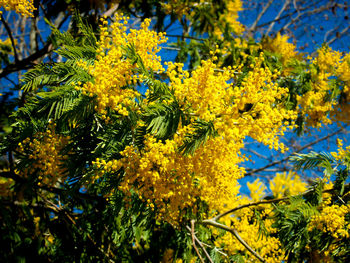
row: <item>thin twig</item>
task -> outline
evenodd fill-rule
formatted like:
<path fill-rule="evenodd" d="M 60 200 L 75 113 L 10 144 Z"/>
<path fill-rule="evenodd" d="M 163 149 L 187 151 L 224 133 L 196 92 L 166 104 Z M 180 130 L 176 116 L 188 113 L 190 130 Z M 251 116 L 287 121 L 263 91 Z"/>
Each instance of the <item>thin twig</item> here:
<path fill-rule="evenodd" d="M 280 160 L 275 161 L 268 164 L 263 167 L 251 170 L 251 171 L 246 173 L 245 176 L 249 176 L 255 173 L 263 171 L 267 168 L 274 166 L 288 160 L 293 154 L 300 152 L 305 149 L 331 137 L 335 135 L 344 130 L 344 128 L 343 127 L 338 130 L 321 138 L 314 141 L 300 148 L 291 154 Z"/>
<path fill-rule="evenodd" d="M 313 7 L 315 4 L 316 3 L 311 3 L 311 4 L 305 7 L 301 8 L 297 10 L 293 10 L 293 11 L 286 14 L 276 19 L 276 18 L 272 20 L 265 22 L 262 24 L 256 26 L 256 28 L 261 28 L 266 26 L 272 23 L 281 21 L 281 20 L 285 18 L 290 17 L 295 14 L 299 12 L 299 11 L 303 11 Z M 320 12 L 323 11 L 322 9 Z M 314 10 L 316 9 L 311 9 Z M 310 10 L 309 13 L 311 12 Z"/>
<path fill-rule="evenodd" d="M 255 206 L 263 204 L 276 203 L 290 199 L 294 197 L 301 196 L 305 195 L 314 191 L 316 191 L 314 189 L 310 189 L 302 193 L 296 195 L 288 196 L 280 198 L 273 199 L 267 200 L 263 200 L 255 202 L 253 202 L 241 205 L 229 210 L 222 213 L 216 216 L 211 219 L 207 219 L 211 221 L 216 221 L 220 219 L 222 217 L 235 212 L 236 211 L 245 208 L 253 206 Z M 327 189 L 322 191 L 322 193 L 331 193 L 335 191 L 337 189 L 333 188 L 331 189 Z M 350 186 L 350 184 L 346 184 L 344 187 L 346 188 Z"/>
<path fill-rule="evenodd" d="M 266 204 L 280 202 L 288 199 L 291 197 L 287 196 L 289 197 L 277 198 L 279 199 L 263 200 L 255 202 L 253 202 L 245 204 L 239 206 L 222 213 L 216 216 L 209 220 L 216 221 L 220 219 L 220 218 L 232 213 L 238 210 L 252 206 L 256 206 L 262 204 Z"/>
<path fill-rule="evenodd" d="M 162 49 L 171 50 L 178 51 L 182 50 L 180 48 L 170 47 L 162 47 Z"/>
<path fill-rule="evenodd" d="M 257 23 L 259 22 L 261 18 L 265 13 L 270 6 L 272 4 L 273 0 L 269 0 L 269 2 L 264 6 L 262 10 L 258 15 L 256 19 L 252 25 L 249 29 L 249 32 L 252 32 L 256 30 Z"/>
<path fill-rule="evenodd" d="M 192 231 L 192 229 L 188 226 L 185 227 L 191 232 L 192 239 L 193 237 L 195 240 L 199 245 L 202 249 L 208 259 L 211 263 L 214 263 L 209 254 L 203 245 L 203 243 L 197 238 L 195 234 L 193 236 Z"/>
<path fill-rule="evenodd" d="M 197 246 L 196 248 L 195 239 L 195 234 L 194 230 L 195 220 L 191 220 L 191 230 L 192 244 L 201 262 L 204 263 L 204 261 L 199 252 Z"/>
<path fill-rule="evenodd" d="M 331 39 L 325 44 L 329 45 L 331 44 L 338 38 L 339 38 L 346 33 L 347 33 L 350 28 L 350 26 L 349 26 L 345 28 L 340 32 L 340 33 Z"/>
<path fill-rule="evenodd" d="M 280 11 L 275 18 L 275 20 L 280 18 L 280 17 L 289 4 L 290 2 L 290 0 L 286 0 Z M 268 30 L 266 31 L 266 35 L 270 34 L 269 33 L 273 28 L 275 24 L 275 22 L 274 22 L 270 24 Z"/>
<path fill-rule="evenodd" d="M 16 50 L 14 38 L 13 38 L 11 30 L 7 23 L 2 14 L 0 16 L 1 21 L 2 21 L 7 32 L 11 42 L 14 54 L 15 62 L 17 63 L 19 60 L 18 55 Z"/>
<path fill-rule="evenodd" d="M 119 6 L 119 4 L 114 4 L 110 9 L 103 13 L 103 16 L 108 17 L 112 16 L 117 10 Z"/>
<path fill-rule="evenodd" d="M 53 46 L 51 43 L 44 46 L 44 47 L 33 54 L 24 59 L 20 60 L 16 63 L 10 64 L 4 68 L 0 70 L 0 78 L 2 78 L 14 72 L 21 70 L 28 69 L 32 67 L 37 64 L 36 60 L 47 54 L 53 50 Z"/>
<path fill-rule="evenodd" d="M 176 38 L 174 37 L 180 38 L 191 39 L 201 41 L 207 40 L 206 39 L 189 36 L 175 35 L 170 34 L 166 34 L 166 37 L 172 37 Z"/>
<path fill-rule="evenodd" d="M 51 205 L 49 206 L 47 206 L 53 210 L 56 210 L 56 213 L 58 213 L 62 214 L 79 230 L 83 232 L 85 232 L 84 229 L 81 228 L 66 210 L 61 207 L 58 206 L 51 201 L 47 199 L 43 198 L 43 200 L 49 204 Z M 86 234 L 88 235 L 86 235 L 91 243 L 95 246 L 95 248 L 103 254 L 109 261 L 109 262 L 114 263 L 115 261 L 110 258 L 110 256 L 114 257 L 114 255 L 115 254 L 111 253 L 113 255 L 107 254 L 106 254 L 104 250 L 100 247 L 99 246 L 93 239 L 89 233 Z"/>
<path fill-rule="evenodd" d="M 266 262 L 257 252 L 244 241 L 238 233 L 236 229 L 231 228 L 225 225 L 219 223 L 215 221 L 209 220 L 205 220 L 199 223 L 206 225 L 210 225 L 227 231 L 231 233 L 244 247 L 258 259 L 262 262 Z"/>

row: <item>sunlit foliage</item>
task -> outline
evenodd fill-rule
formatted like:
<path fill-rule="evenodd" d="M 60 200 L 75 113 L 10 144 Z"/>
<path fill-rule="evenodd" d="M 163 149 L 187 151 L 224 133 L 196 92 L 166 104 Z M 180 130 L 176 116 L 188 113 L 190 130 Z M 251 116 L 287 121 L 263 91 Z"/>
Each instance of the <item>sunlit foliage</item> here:
<path fill-rule="evenodd" d="M 198 32 L 208 32 L 210 40 L 205 55 L 186 63 L 165 61 L 158 55 L 167 40 L 164 33 L 151 30 L 151 20 L 146 18 L 135 28 L 129 27 L 129 18 L 118 13 L 112 19 L 102 18 L 96 31 L 76 16 L 79 33 L 56 31 L 53 38 L 59 44 L 55 52 L 63 59 L 54 63 L 39 64 L 24 75 L 22 81 L 25 99 L 12 113 L 10 130 L 0 150 L 8 155 L 8 163 L 1 172 L 1 232 L 7 254 L 1 257 L 7 260 L 18 259 L 15 251 L 24 251 L 24 258 L 28 255 L 27 248 L 38 247 L 31 252 L 42 260 L 63 262 L 71 260 L 90 262 L 211 262 L 299 262 L 303 260 L 314 262 L 323 256 L 329 262 L 345 262 L 349 259 L 350 201 L 348 180 L 350 161 L 349 147 L 339 140 L 337 153 L 302 152 L 284 160 L 295 164 L 290 170 L 275 173 L 272 178 L 259 177 L 259 173 L 251 174 L 257 178 L 247 184 L 250 194 L 242 193 L 239 180 L 249 174 L 243 164 L 253 160 L 244 153 L 250 141 L 281 153 L 288 151 L 283 139 L 286 134 L 301 133 L 315 127 L 321 128 L 334 122 L 342 125 L 348 121 L 350 72 L 349 54 L 342 54 L 324 45 L 313 56 L 302 55 L 284 34 L 263 38 L 259 43 L 238 37 L 246 29 L 237 21 L 242 1 L 223 1 L 224 11 L 218 5 L 210 11 L 218 15 L 216 25 L 198 25 Z M 161 6 L 176 19 L 186 16 L 200 23 L 211 2 L 170 1 Z M 307 169 L 321 170 L 317 177 L 307 181 L 303 175 Z M 14 224 L 12 216 L 17 214 L 21 215 Z"/>

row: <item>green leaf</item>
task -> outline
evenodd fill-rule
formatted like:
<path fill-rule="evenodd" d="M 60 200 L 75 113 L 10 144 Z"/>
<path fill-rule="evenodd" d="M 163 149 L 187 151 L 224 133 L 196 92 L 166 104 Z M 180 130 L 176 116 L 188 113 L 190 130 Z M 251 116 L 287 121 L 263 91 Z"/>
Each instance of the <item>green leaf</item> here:
<path fill-rule="evenodd" d="M 146 107 L 146 111 L 143 115 L 144 120 L 147 125 L 146 129 L 148 133 L 152 134 L 158 138 L 165 140 L 173 136 L 177 129 L 180 121 L 181 113 L 180 107 L 176 101 L 172 101 L 169 105 L 161 102 L 152 103 L 151 106 Z"/>
<path fill-rule="evenodd" d="M 184 154 L 192 154 L 211 137 L 215 136 L 217 133 L 215 129 L 214 124 L 211 122 L 207 122 L 199 120 L 198 120 L 194 122 L 193 126 L 194 130 L 191 134 L 187 134 L 185 137 L 183 145 L 179 146 L 179 151 L 183 153 Z"/>
<path fill-rule="evenodd" d="M 326 169 L 328 174 L 329 173 L 333 173 L 333 170 L 331 164 L 335 161 L 333 157 L 328 153 L 323 152 L 319 153 L 313 151 L 307 154 L 297 154 L 289 158 L 289 159 L 294 165 L 296 169 L 311 169 L 317 167 L 322 167 Z"/>

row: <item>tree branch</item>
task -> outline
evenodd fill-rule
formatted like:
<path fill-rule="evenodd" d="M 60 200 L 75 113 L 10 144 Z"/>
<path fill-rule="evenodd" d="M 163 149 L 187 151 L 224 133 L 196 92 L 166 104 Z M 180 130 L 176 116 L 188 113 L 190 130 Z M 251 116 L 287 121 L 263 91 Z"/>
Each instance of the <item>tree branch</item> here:
<path fill-rule="evenodd" d="M 7 32 L 9 36 L 12 46 L 14 54 L 15 62 L 18 63 L 19 59 L 18 60 L 18 55 L 16 49 L 15 42 L 10 28 L 4 18 L 2 14 L 0 16 L 1 21 L 2 21 Z"/>
<path fill-rule="evenodd" d="M 242 245 L 260 261 L 265 263 L 266 261 L 251 247 L 244 241 L 238 233 L 236 229 L 231 228 L 225 225 L 219 223 L 215 221 L 209 220 L 205 220 L 201 222 L 200 223 L 204 225 L 209 225 L 222 229 L 231 233 Z"/>
<path fill-rule="evenodd" d="M 338 34 L 334 37 L 325 43 L 328 45 L 332 44 L 335 40 L 339 38 L 346 33 L 347 33 L 350 28 L 350 25 L 345 28 Z"/>
<path fill-rule="evenodd" d="M 270 6 L 273 2 L 273 0 L 269 0 L 269 2 L 264 6 L 262 10 L 258 15 L 256 19 L 252 25 L 249 29 L 248 31 L 251 32 L 256 30 L 257 24 Z"/>
<path fill-rule="evenodd" d="M 249 207 L 264 204 L 276 203 L 287 200 L 291 198 L 307 194 L 312 192 L 316 190 L 313 189 L 310 189 L 300 194 L 273 199 L 267 200 L 263 200 L 255 202 L 253 202 L 241 205 L 220 214 L 216 216 L 211 219 L 208 220 L 212 221 L 216 221 L 220 219 L 222 217 L 232 213 L 238 210 Z M 332 188 L 332 189 L 323 190 L 322 192 L 325 193 L 331 193 L 335 191 L 337 189 Z M 344 185 L 344 189 L 345 188 L 349 187 L 350 184 L 346 184 L 348 185 Z M 340 198 L 339 195 L 338 198 Z"/>
<path fill-rule="evenodd" d="M 24 59 L 14 63 L 7 66 L 3 69 L 0 70 L 0 78 L 2 78 L 14 72 L 31 68 L 37 64 L 36 60 L 47 54 L 53 50 L 53 46 L 50 42 L 44 46 L 44 47 L 33 54 Z"/>
<path fill-rule="evenodd" d="M 238 210 L 252 206 L 256 206 L 262 204 L 266 204 L 280 202 L 286 200 L 290 198 L 290 196 L 287 197 L 279 198 L 278 199 L 264 200 L 259 201 L 255 202 L 253 202 L 241 205 L 235 208 L 229 210 L 214 217 L 215 218 L 209 219 L 212 221 L 216 221 L 220 219 L 220 218 L 232 213 Z M 307 193 L 306 191 L 304 194 Z M 309 190 L 308 192 L 310 192 Z"/>
<path fill-rule="evenodd" d="M 290 0 L 285 0 L 285 2 L 281 9 L 277 15 L 274 20 L 275 20 L 279 19 L 282 14 L 289 4 L 290 2 Z M 268 35 L 270 31 L 271 31 L 274 26 L 276 22 L 272 22 L 269 26 L 269 27 L 266 32 L 266 35 Z"/>
<path fill-rule="evenodd" d="M 244 176 L 249 176 L 255 173 L 263 171 L 267 168 L 274 166 L 288 160 L 293 154 L 300 152 L 305 149 L 316 144 L 333 136 L 339 133 L 344 130 L 344 128 L 340 128 L 340 129 L 334 132 L 316 140 L 310 143 L 305 145 L 289 155 L 284 158 L 280 160 L 275 161 L 268 164 L 263 167 L 251 170 L 251 171 L 246 173 Z"/>
<path fill-rule="evenodd" d="M 194 226 L 195 220 L 191 220 L 191 233 L 192 241 L 192 245 L 194 248 L 201 262 L 204 263 L 204 261 L 202 257 L 199 252 L 198 248 L 196 246 L 195 241 L 195 237 Z"/>
<path fill-rule="evenodd" d="M 115 4 L 109 9 L 105 12 L 104 11 L 103 16 L 108 17 L 112 16 L 117 10 L 119 6 L 118 2 L 117 4 Z"/>
<path fill-rule="evenodd" d="M 195 236 L 194 229 L 194 220 L 192 220 L 191 223 L 191 228 L 187 226 L 186 227 L 191 233 L 193 243 L 195 241 L 196 241 L 202 249 L 209 261 L 209 262 L 214 263 L 210 256 L 204 247 L 201 241 Z M 193 226 L 193 232 L 192 229 L 192 224 Z"/>

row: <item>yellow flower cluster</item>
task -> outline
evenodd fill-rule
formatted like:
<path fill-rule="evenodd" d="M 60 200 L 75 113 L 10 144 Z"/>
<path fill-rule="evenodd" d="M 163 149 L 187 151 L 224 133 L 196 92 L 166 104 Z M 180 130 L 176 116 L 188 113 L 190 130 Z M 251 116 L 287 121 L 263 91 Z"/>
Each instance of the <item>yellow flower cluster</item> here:
<path fill-rule="evenodd" d="M 33 1 L 31 0 L 0 0 L 0 7 L 4 7 L 6 11 L 13 10 L 19 14 L 23 15 L 24 16 L 28 16 L 32 17 L 33 15 L 33 11 L 37 8 L 34 8 Z"/>
<path fill-rule="evenodd" d="M 284 260 L 285 253 L 279 240 L 272 235 L 262 235 L 259 231 L 259 225 L 256 220 L 256 216 L 253 209 L 247 208 L 243 208 L 235 212 L 234 216 L 227 216 L 220 219 L 223 224 L 234 227 L 242 238 L 244 240 L 268 262 L 280 262 Z M 292 172 L 277 174 L 270 182 L 270 188 L 275 198 L 281 197 L 283 196 L 300 194 L 306 190 L 306 183 L 301 180 L 299 176 Z M 234 237 L 230 233 L 220 234 L 220 231 L 214 229 L 213 232 L 217 237 L 216 246 L 223 247 L 228 254 L 233 255 L 245 250 L 242 244 Z M 252 201 L 256 202 L 262 200 L 266 193 L 267 188 L 265 184 L 258 179 L 251 183 L 247 183 L 250 193 L 249 198 L 244 196 L 239 198 L 235 203 L 235 207 L 249 203 Z M 272 227 L 274 221 L 273 216 L 273 207 L 269 204 L 261 204 L 254 207 L 260 211 L 261 217 L 268 233 L 272 234 L 276 233 L 277 229 Z M 247 262 L 255 259 L 252 255 L 248 253 L 245 259 Z"/>
<path fill-rule="evenodd" d="M 188 126 L 180 127 L 173 138 L 163 142 L 151 136 L 147 136 L 145 140 L 145 146 L 141 151 L 133 146 L 128 146 L 121 152 L 122 160 L 96 160 L 95 164 L 100 171 L 96 178 L 106 173 L 116 173 L 123 166 L 125 173 L 120 189 L 128 195 L 131 191 L 137 193 L 151 208 L 155 208 L 159 218 L 164 219 L 173 223 L 177 224 L 187 208 L 191 208 L 195 213 L 198 198 L 209 206 L 210 214 L 234 207 L 238 198 L 239 189 L 237 180 L 243 176 L 245 170 L 238 165 L 246 159 L 240 151 L 244 146 L 244 139 L 249 136 L 272 147 L 284 149 L 278 140 L 278 136 L 283 134 L 285 129 L 293 127 L 293 120 L 297 117 L 294 112 L 285 110 L 279 102 L 282 97 L 289 90 L 280 87 L 273 81 L 277 75 L 261 67 L 262 58 L 259 59 L 241 85 L 234 86 L 231 80 L 235 77 L 230 69 L 226 69 L 222 72 L 215 70 L 216 66 L 213 60 L 202 61 L 202 65 L 191 73 L 183 70 L 181 64 L 168 63 L 167 73 L 170 79 L 169 85 L 182 109 L 190 115 L 192 119 Z M 218 133 L 218 137 L 210 138 L 191 155 L 183 155 L 177 150 L 184 142 L 185 137 L 194 133 L 193 122 L 198 119 L 211 121 Z M 147 98 L 142 102 L 148 104 Z M 249 110 L 246 106 L 252 105 Z"/>
<path fill-rule="evenodd" d="M 184 208 L 192 206 L 195 201 L 198 194 L 195 188 L 191 175 L 184 170 L 186 163 L 176 151 L 175 141 L 169 140 L 163 143 L 156 140 L 153 136 L 148 136 L 145 141 L 145 148 L 140 152 L 135 147 L 127 146 L 121 154 L 124 158 L 120 161 L 116 167 L 113 167 L 113 160 L 111 166 L 106 165 L 110 171 L 115 171 L 123 166 L 125 170 L 125 177 L 119 188 L 127 195 L 131 195 L 130 190 L 134 188 L 140 199 L 145 201 L 153 210 L 156 205 L 159 218 L 165 219 L 172 222 L 177 220 Z M 95 164 L 100 165 L 97 160 Z"/>
<path fill-rule="evenodd" d="M 14 180 L 10 178 L 6 178 L 0 177 L 0 197 L 8 198 L 13 196 L 13 192 L 14 193 L 12 189 L 14 184 Z M 10 171 L 5 169 L 4 169 L 0 171 L 3 172 L 5 172 Z"/>
<path fill-rule="evenodd" d="M 8 53 L 12 52 L 12 45 L 11 40 L 12 39 L 8 38 L 5 40 L 0 40 L 0 52 L 3 53 Z"/>
<path fill-rule="evenodd" d="M 223 33 L 221 29 L 221 28 L 225 28 L 225 25 L 228 24 L 231 30 L 237 35 L 241 35 L 245 29 L 244 27 L 238 20 L 239 17 L 238 12 L 243 10 L 242 4 L 242 0 L 227 0 L 223 1 L 226 6 L 225 12 L 219 16 L 218 25 L 215 27 L 214 34 L 220 37 L 221 37 Z"/>
<path fill-rule="evenodd" d="M 165 3 L 161 3 L 162 6 L 167 14 L 174 13 L 180 18 L 185 15 L 188 15 L 190 8 L 187 2 L 182 0 L 172 0 Z"/>
<path fill-rule="evenodd" d="M 17 151 L 23 154 L 28 155 L 30 160 L 33 162 L 30 166 L 25 168 L 22 175 L 26 177 L 35 173 L 38 174 L 39 184 L 53 185 L 58 182 L 62 182 L 66 179 L 67 173 L 66 168 L 63 167 L 63 162 L 68 159 L 68 155 L 62 155 L 61 152 L 64 147 L 69 143 L 70 137 L 68 136 L 63 136 L 55 133 L 55 125 L 51 124 L 45 132 L 40 132 L 34 135 L 34 139 L 27 138 L 22 142 L 18 144 Z"/>
<path fill-rule="evenodd" d="M 349 85 L 350 83 L 350 53 L 347 53 L 342 59 L 338 65 L 337 70 L 336 68 L 336 73 L 342 81 L 344 81 L 346 85 Z"/>
<path fill-rule="evenodd" d="M 284 260 L 285 253 L 279 240 L 272 235 L 263 236 L 259 230 L 259 225 L 256 220 L 256 216 L 253 209 L 247 208 L 243 208 L 235 212 L 234 216 L 227 216 L 220 219 L 223 224 L 234 227 L 242 238 L 244 240 L 268 262 L 280 262 Z M 304 192 L 306 189 L 306 183 L 301 180 L 299 176 L 292 172 L 277 174 L 270 182 L 270 188 L 275 198 L 276 198 L 288 195 L 295 195 Z M 216 245 L 219 247 L 223 247 L 228 254 L 233 255 L 245 250 L 242 244 L 234 237 L 230 233 L 220 234 L 220 231 L 214 229 L 213 232 L 217 237 Z M 262 200 L 266 193 L 267 188 L 265 184 L 258 179 L 251 183 L 247 183 L 250 193 L 250 197 L 240 197 L 235 203 L 235 207 L 249 203 L 252 201 L 256 202 Z M 276 233 L 277 229 L 272 227 L 274 221 L 273 216 L 273 207 L 269 204 L 261 204 L 254 207 L 260 212 L 261 218 L 268 233 L 272 234 Z M 246 262 L 251 261 L 255 259 L 249 252 L 245 257 Z"/>
<path fill-rule="evenodd" d="M 337 139 L 338 151 L 336 152 L 331 152 L 331 154 L 337 161 L 341 161 L 345 159 L 346 156 L 350 156 L 350 146 L 347 146 L 344 150 L 343 145 L 343 141 L 341 139 Z"/>
<path fill-rule="evenodd" d="M 337 70 L 336 68 L 336 73 L 339 78 L 343 83 L 343 89 L 340 102 L 337 109 L 336 110 L 335 115 L 335 119 L 339 121 L 348 122 L 349 122 L 350 110 L 350 53 L 349 53 L 344 56 L 342 60 L 338 65 Z"/>
<path fill-rule="evenodd" d="M 220 115 L 227 114 L 226 110 L 230 107 L 230 101 L 233 95 L 232 85 L 228 84 L 228 81 L 235 76 L 228 70 L 221 72 L 215 72 L 216 66 L 212 60 L 202 61 L 202 66 L 200 66 L 190 75 L 188 71 L 182 71 L 183 64 L 177 63 L 173 64 L 172 62 L 167 63 L 168 67 L 167 73 L 170 80 L 170 87 L 174 89 L 175 95 L 179 100 L 185 111 L 190 108 L 194 115 L 205 121 L 213 121 L 220 117 Z"/>
<path fill-rule="evenodd" d="M 284 145 L 279 142 L 278 136 L 283 136 L 285 131 L 289 128 L 295 127 L 294 122 L 297 116 L 296 111 L 286 110 L 279 101 L 284 95 L 288 94 L 288 88 L 282 88 L 273 80 L 278 77 L 278 72 L 273 73 L 267 68 L 260 67 L 264 59 L 261 55 L 254 64 L 251 65 L 252 69 L 244 80 L 240 86 L 235 86 L 233 95 L 234 103 L 231 110 L 240 116 L 235 120 L 238 124 L 239 134 L 243 134 L 267 145 L 271 148 L 285 150 Z"/>
<path fill-rule="evenodd" d="M 307 189 L 307 184 L 303 181 L 301 179 L 297 174 L 291 171 L 287 173 L 286 172 L 282 173 L 277 173 L 275 177 L 270 181 L 269 185 L 274 197 L 279 198 L 283 196 L 295 195 L 300 194 L 306 191 Z"/>
<path fill-rule="evenodd" d="M 270 235 L 266 236 L 259 233 L 259 225 L 256 221 L 253 210 L 245 208 L 235 212 L 235 217 L 228 216 L 220 220 L 222 224 L 235 228 L 243 240 L 245 241 L 267 261 L 265 262 L 282 262 L 284 258 L 284 252 L 281 243 L 277 238 Z M 244 246 L 230 233 L 224 233 L 223 235 L 216 229 L 212 229 L 213 233 L 217 236 L 215 243 L 216 247 L 222 247 L 227 254 L 233 255 L 246 250 Z M 264 223 L 266 230 L 270 233 L 274 233 L 277 231 L 272 227 L 273 221 L 268 216 L 271 211 L 270 205 L 261 205 L 256 208 L 262 207 L 265 211 L 261 211 L 261 216 L 265 218 Z M 247 262 L 253 262 L 257 259 L 249 253 L 246 253 L 244 260 Z M 242 204 L 250 201 L 248 200 L 241 199 Z"/>
<path fill-rule="evenodd" d="M 238 193 L 237 183 L 237 179 L 241 177 L 243 170 L 239 168 L 236 164 L 239 157 L 234 155 L 222 139 L 214 139 L 207 142 L 206 145 L 199 150 L 192 156 L 184 156 L 176 150 L 181 144 L 183 135 L 176 135 L 174 139 L 163 142 L 156 140 L 153 136 L 148 136 L 145 141 L 145 147 L 139 152 L 135 147 L 129 146 L 121 153 L 123 157 L 117 164 L 113 161 L 107 163 L 99 160 L 93 163 L 99 167 L 109 167 L 104 169 L 108 171 L 114 172 L 124 167 L 125 173 L 125 177 L 119 188 L 129 196 L 131 188 L 139 195 L 140 199 L 146 201 L 151 208 L 156 207 L 158 218 L 164 220 L 177 224 L 180 222 L 186 208 L 191 208 L 192 212 L 196 213 L 196 202 L 198 197 L 207 202 L 211 209 L 223 209 L 226 204 L 235 200 Z M 220 162 L 215 158 L 216 154 L 222 154 Z M 187 128 L 184 128 L 183 134 Z"/>
<path fill-rule="evenodd" d="M 296 50 L 296 46 L 293 44 L 288 42 L 289 37 L 287 35 L 283 35 L 283 37 L 279 32 L 274 39 L 267 39 L 267 41 L 263 41 L 263 48 L 267 50 L 277 54 L 281 56 L 281 60 L 284 67 L 287 67 L 288 65 L 292 60 L 297 58 L 298 54 Z"/>
<path fill-rule="evenodd" d="M 265 190 L 267 189 L 263 182 L 260 181 L 258 177 L 254 182 L 249 182 L 248 181 L 247 186 L 250 191 L 250 196 L 253 201 L 256 202 L 262 199 L 266 194 Z"/>
<path fill-rule="evenodd" d="M 292 171 L 287 172 L 277 173 L 274 178 L 269 181 L 269 187 L 271 191 L 274 198 L 279 198 L 285 196 L 290 196 L 300 194 L 307 190 L 307 183 L 302 180 L 299 175 Z M 265 184 L 258 179 L 253 182 L 248 182 L 247 185 L 250 192 L 250 197 L 254 202 L 261 200 L 266 194 L 267 188 Z"/>
<path fill-rule="evenodd" d="M 88 94 L 91 96 L 96 96 L 97 104 L 95 108 L 104 118 L 107 113 L 106 107 L 116 111 L 121 115 L 128 116 L 127 108 L 134 105 L 134 100 L 138 93 L 130 85 L 137 82 L 138 80 L 142 81 L 142 77 L 137 72 L 137 66 L 132 59 L 125 56 L 127 46 L 135 48 L 136 53 L 141 59 L 147 70 L 161 72 L 164 70 L 160 62 L 160 58 L 156 54 L 161 49 L 157 46 L 166 41 L 163 33 L 157 33 L 149 30 L 150 20 L 146 19 L 141 25 L 139 30 L 132 29 L 127 34 L 127 17 L 116 14 L 116 22 L 111 25 L 109 33 L 108 22 L 103 19 L 100 28 L 100 38 L 98 43 L 97 58 L 93 65 L 89 65 L 85 62 L 81 62 L 80 65 L 87 69 L 89 73 L 95 79 L 91 82 L 87 82 L 81 86 L 81 83 L 77 83 L 77 89 L 82 89 L 83 93 Z"/>
<path fill-rule="evenodd" d="M 222 29 L 228 25 L 231 31 L 237 35 L 241 35 L 245 29 L 244 27 L 238 20 L 239 17 L 238 12 L 243 10 L 242 4 L 242 0 L 225 0 L 220 4 L 225 6 L 224 11 L 215 22 L 214 29 L 214 35 L 215 35 L 221 38 L 223 33 Z M 193 18 L 196 11 L 203 12 L 200 7 L 202 7 L 206 5 L 212 7 L 212 11 L 216 12 L 215 8 L 220 8 L 223 6 L 217 5 L 216 1 L 200 1 L 191 3 L 185 0 L 173 0 L 161 4 L 167 14 L 172 13 L 176 14 L 179 19 L 180 20 L 184 15 L 191 19 Z"/>
<path fill-rule="evenodd" d="M 350 205 L 333 205 L 324 207 L 320 214 L 313 217 L 311 222 L 309 226 L 310 230 L 314 228 L 321 230 L 323 232 L 331 234 L 334 238 L 338 239 L 345 238 L 350 238 L 350 225 L 345 219 L 346 214 L 350 213 Z"/>
<path fill-rule="evenodd" d="M 284 145 L 278 142 L 278 136 L 283 135 L 286 130 L 294 127 L 294 121 L 297 117 L 296 112 L 286 110 L 283 105 L 278 102 L 282 97 L 288 93 L 288 89 L 280 87 L 274 81 L 278 74 L 274 74 L 267 68 L 260 67 L 263 60 L 262 54 L 257 60 L 256 63 L 251 65 L 252 70 L 240 85 L 234 86 L 230 80 L 236 78 L 230 67 L 222 72 L 217 72 L 215 63 L 211 60 L 205 61 L 189 76 L 188 72 L 183 72 L 179 64 L 168 63 L 169 67 L 167 73 L 170 79 L 170 85 L 184 110 L 190 110 L 194 116 L 207 121 L 213 121 L 215 127 L 227 142 L 233 141 L 238 142 L 249 136 L 258 141 L 275 148 L 284 151 Z"/>
<path fill-rule="evenodd" d="M 298 105 L 301 107 L 301 112 L 307 117 L 306 121 L 307 125 L 314 127 L 321 127 L 322 123 L 331 125 L 332 121 L 329 117 L 329 113 L 333 111 L 337 101 L 335 100 L 326 100 L 325 97 L 331 93 L 331 87 L 330 82 L 332 77 L 337 76 L 337 69 L 341 61 L 341 53 L 330 49 L 329 47 L 322 47 L 317 52 L 317 57 L 313 61 L 311 72 L 312 81 L 310 83 L 312 89 L 301 96 L 297 96 Z"/>

